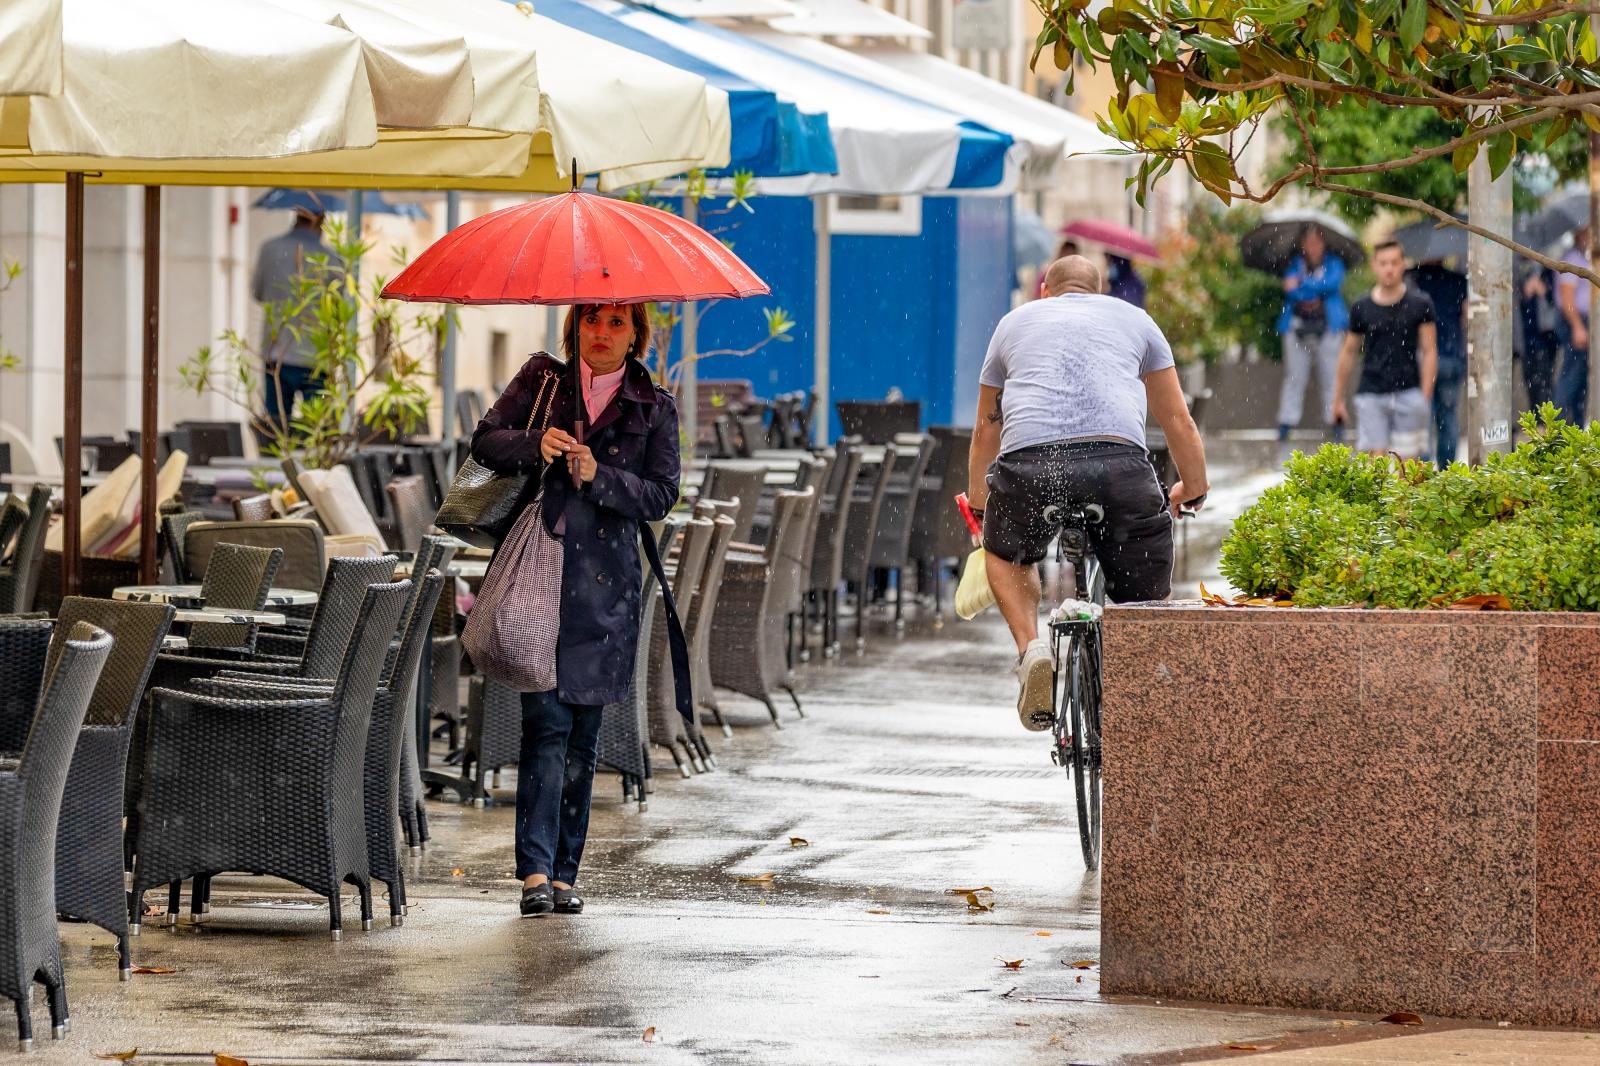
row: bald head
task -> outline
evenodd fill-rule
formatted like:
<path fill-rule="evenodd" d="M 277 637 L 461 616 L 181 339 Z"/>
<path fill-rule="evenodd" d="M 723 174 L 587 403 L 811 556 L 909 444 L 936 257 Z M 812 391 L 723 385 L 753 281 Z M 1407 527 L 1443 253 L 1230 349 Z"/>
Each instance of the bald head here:
<path fill-rule="evenodd" d="M 1044 281 L 1047 295 L 1052 297 L 1068 293 L 1083 293 L 1096 294 L 1101 291 L 1100 272 L 1092 261 L 1081 255 L 1067 255 L 1052 262 L 1047 269 Z"/>

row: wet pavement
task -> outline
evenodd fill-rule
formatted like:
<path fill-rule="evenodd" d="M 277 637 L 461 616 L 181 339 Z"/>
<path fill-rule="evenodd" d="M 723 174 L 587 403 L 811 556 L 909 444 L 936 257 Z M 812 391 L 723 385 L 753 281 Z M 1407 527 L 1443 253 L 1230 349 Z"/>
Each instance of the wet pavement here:
<path fill-rule="evenodd" d="M 213 1051 L 259 1063 L 548 1062 L 768 1064 L 869 1063 L 1161 1063 L 1253 1058 L 1228 1043 L 1276 1049 L 1374 1047 L 1414 1033 L 1370 1018 L 1101 997 L 1097 983 L 1099 883 L 1081 864 L 1067 776 L 1051 764 L 1045 735 L 1024 733 L 1015 718 L 1008 637 L 993 617 L 980 623 L 914 624 L 903 634 L 876 620 L 866 654 L 802 666 L 803 720 L 787 709 L 779 732 L 755 702 L 728 698 L 733 740 L 712 734 L 720 768 L 692 779 L 661 776 L 646 813 L 622 801 L 615 777 L 601 775 L 580 890 L 590 901 L 584 916 L 519 919 L 511 870 L 512 773 L 490 809 L 430 803 L 433 841 L 409 868 L 410 914 L 404 926 L 363 932 L 349 918 L 342 943 L 327 940 L 325 907 L 289 886 L 250 877 L 219 878 L 208 922 L 169 930 L 149 925 L 134 945 L 136 965 L 175 970 L 118 983 L 112 939 L 84 925 L 62 926 L 75 1028 L 65 1043 L 50 1042 L 42 995 L 36 997 L 37 1062 L 77 1062 L 138 1047 L 138 1062 L 210 1062 Z M 989 887 L 983 912 L 947 890 Z M 1389 1057 L 1370 1061 L 1501 1061 L 1442 1052 L 1438 1058 Z"/>

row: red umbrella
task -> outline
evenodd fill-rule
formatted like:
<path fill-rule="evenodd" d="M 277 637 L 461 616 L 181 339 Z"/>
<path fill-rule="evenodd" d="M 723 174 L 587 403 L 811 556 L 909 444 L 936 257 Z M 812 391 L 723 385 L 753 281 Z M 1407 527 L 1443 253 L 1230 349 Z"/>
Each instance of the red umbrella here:
<path fill-rule="evenodd" d="M 414 301 L 468 304 L 537 304 L 626 303 L 744 297 L 769 293 L 769 287 L 713 235 L 675 215 L 656 208 L 576 190 L 497 211 L 463 225 L 435 242 L 384 289 L 383 297 Z"/>
<path fill-rule="evenodd" d="M 1110 252 L 1130 258 L 1160 260 L 1160 254 L 1155 244 L 1146 237 L 1126 226 L 1103 220 L 1079 220 L 1066 225 L 1061 231 L 1064 236 L 1075 237 L 1101 244 Z"/>

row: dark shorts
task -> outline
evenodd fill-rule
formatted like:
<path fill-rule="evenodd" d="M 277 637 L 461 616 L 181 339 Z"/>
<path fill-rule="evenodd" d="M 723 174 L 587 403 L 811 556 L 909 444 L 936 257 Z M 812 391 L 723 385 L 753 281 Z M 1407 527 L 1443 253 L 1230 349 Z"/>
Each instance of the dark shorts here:
<path fill-rule="evenodd" d="M 1170 592 L 1173 557 L 1173 528 L 1167 501 L 1146 452 L 1134 445 L 1103 441 L 1047 443 L 998 456 L 986 477 L 990 492 L 983 525 L 983 545 L 987 551 L 1007 561 L 1027 565 L 1043 560 L 1066 515 L 1093 503 L 1104 510 L 1104 520 L 1087 525 L 1091 546 L 1104 571 L 1107 597 L 1115 603 L 1165 599 Z"/>

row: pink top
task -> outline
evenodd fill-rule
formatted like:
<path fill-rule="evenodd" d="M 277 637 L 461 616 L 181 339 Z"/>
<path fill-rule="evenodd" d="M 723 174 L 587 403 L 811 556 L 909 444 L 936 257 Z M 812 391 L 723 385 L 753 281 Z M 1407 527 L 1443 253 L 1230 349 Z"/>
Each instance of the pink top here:
<path fill-rule="evenodd" d="M 596 421 L 614 397 L 619 389 L 626 369 L 626 361 L 617 371 L 595 376 L 588 364 L 580 361 L 581 377 L 585 405 L 588 415 L 588 420 L 591 424 Z"/>

